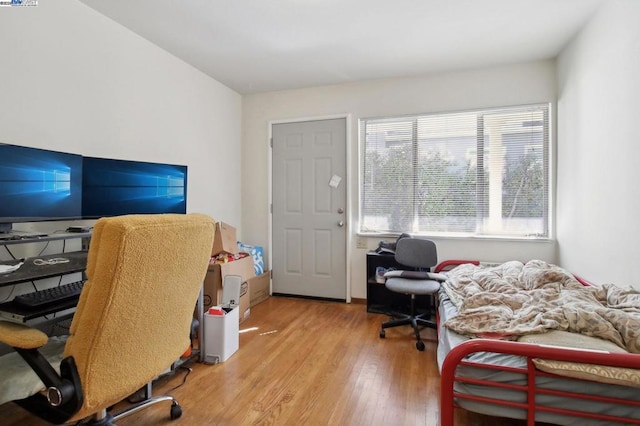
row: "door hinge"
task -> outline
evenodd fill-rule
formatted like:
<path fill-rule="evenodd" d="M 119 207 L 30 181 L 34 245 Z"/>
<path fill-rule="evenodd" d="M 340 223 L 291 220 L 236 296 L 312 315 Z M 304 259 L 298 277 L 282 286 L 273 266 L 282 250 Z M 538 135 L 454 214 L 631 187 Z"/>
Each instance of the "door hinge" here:
<path fill-rule="evenodd" d="M 270 204 L 270 214 L 273 214 L 273 204 Z"/>
<path fill-rule="evenodd" d="M 270 138 L 270 147 L 273 148 L 273 138 Z"/>

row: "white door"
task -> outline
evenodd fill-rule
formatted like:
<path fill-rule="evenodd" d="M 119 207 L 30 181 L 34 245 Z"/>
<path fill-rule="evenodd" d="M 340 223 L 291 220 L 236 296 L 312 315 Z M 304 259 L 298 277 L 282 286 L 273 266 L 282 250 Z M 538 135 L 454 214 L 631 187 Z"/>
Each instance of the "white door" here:
<path fill-rule="evenodd" d="M 277 294 L 341 300 L 346 300 L 346 125 L 346 118 L 277 124 L 272 125 L 273 148 L 272 153 L 272 191 L 273 195 L 272 238 L 272 293 Z"/>

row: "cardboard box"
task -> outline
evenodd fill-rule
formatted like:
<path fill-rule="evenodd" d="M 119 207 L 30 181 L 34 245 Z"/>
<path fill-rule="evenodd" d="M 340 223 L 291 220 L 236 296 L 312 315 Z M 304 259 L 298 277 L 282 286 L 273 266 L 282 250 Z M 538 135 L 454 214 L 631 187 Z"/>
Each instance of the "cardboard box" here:
<path fill-rule="evenodd" d="M 222 253 L 238 254 L 238 251 L 236 233 L 236 229 L 232 226 L 223 222 L 217 222 L 215 227 L 214 240 L 212 250 L 212 256 Z"/>
<path fill-rule="evenodd" d="M 250 295 L 250 308 L 269 298 L 270 296 L 270 270 L 262 274 L 248 280 L 249 289 Z"/>
<path fill-rule="evenodd" d="M 237 275 L 241 277 L 244 284 L 244 291 L 241 287 L 239 306 L 239 322 L 243 321 L 250 315 L 250 291 L 245 282 L 255 276 L 253 260 L 252 256 L 247 256 L 234 261 L 221 264 L 213 264 L 209 266 L 204 282 L 204 309 L 205 313 L 211 306 L 219 305 L 222 303 L 223 289 L 223 280 L 226 275 Z"/>

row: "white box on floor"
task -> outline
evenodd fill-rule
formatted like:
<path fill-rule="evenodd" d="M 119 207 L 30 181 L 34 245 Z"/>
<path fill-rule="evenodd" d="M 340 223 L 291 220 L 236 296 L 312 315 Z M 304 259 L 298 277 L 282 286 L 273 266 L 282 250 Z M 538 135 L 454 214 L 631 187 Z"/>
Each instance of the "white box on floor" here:
<path fill-rule="evenodd" d="M 223 301 L 222 308 L 224 315 L 218 315 L 211 314 L 209 310 L 204 314 L 204 363 L 209 364 L 215 364 L 225 361 L 237 351 L 239 347 L 239 307 L 237 304 L 240 298 L 240 290 L 242 282 L 242 277 L 230 275 L 225 277 L 223 292 Z"/>

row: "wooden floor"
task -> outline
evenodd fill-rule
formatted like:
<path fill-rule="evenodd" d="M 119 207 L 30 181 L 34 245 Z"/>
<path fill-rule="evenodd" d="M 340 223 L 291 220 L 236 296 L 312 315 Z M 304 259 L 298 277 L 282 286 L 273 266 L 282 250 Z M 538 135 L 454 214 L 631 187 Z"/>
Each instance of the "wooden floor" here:
<path fill-rule="evenodd" d="M 119 425 L 311 425 L 439 425 L 439 375 L 435 357 L 436 341 L 427 341 L 424 353 L 416 350 L 410 327 L 388 328 L 385 340 L 378 337 L 380 323 L 388 318 L 383 315 L 367 313 L 364 305 L 273 297 L 251 309 L 251 317 L 241 324 L 240 349 L 226 362 L 215 365 L 192 364 L 184 385 L 170 392 L 182 405 L 184 413 L 179 420 L 169 421 L 169 403 L 161 403 L 122 419 Z M 0 424 L 8 426 L 45 425 L 12 403 L 0 405 Z M 524 424 L 516 421 L 471 414 L 457 409 L 456 425 L 502 426 Z M 181 384 L 187 369 L 160 380 L 154 387 L 154 395 L 166 392 Z M 425 330 L 422 337 L 436 339 L 434 330 Z"/>

